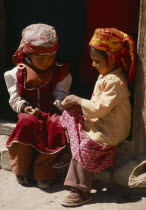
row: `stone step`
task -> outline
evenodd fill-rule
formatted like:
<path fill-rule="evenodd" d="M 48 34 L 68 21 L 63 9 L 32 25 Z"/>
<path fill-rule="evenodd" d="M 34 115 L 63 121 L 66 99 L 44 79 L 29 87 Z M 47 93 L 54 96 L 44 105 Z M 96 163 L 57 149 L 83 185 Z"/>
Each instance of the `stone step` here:
<path fill-rule="evenodd" d="M 14 128 L 15 128 L 16 124 L 13 122 L 8 121 L 1 119 L 0 120 L 0 168 L 7 170 L 11 171 L 9 170 L 11 170 L 9 162 L 8 154 L 8 150 L 5 145 L 6 142 L 9 137 L 9 136 Z"/>

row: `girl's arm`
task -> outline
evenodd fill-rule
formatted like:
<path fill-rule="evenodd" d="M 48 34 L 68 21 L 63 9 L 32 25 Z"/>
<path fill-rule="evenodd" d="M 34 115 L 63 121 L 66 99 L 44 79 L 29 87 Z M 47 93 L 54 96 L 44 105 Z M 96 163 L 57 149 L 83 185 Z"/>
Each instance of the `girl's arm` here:
<path fill-rule="evenodd" d="M 122 81 L 118 80 L 117 81 L 113 80 L 108 80 L 110 81 L 105 81 L 105 85 L 104 89 L 101 93 L 100 98 L 99 96 L 97 100 L 96 97 L 96 89 L 95 92 L 95 96 L 90 100 L 82 99 L 81 102 L 81 106 L 84 116 L 84 117 L 92 119 L 95 118 L 102 118 L 106 116 L 117 104 L 125 98 L 129 97 L 130 95 L 130 94 L 126 85 Z"/>
<path fill-rule="evenodd" d="M 68 94 L 69 96 L 69 92 L 72 80 L 71 74 L 68 74 L 62 81 L 57 84 L 54 90 L 53 94 L 54 100 L 54 104 L 59 110 L 63 111 L 63 107 L 61 106 L 61 102 Z"/>
<path fill-rule="evenodd" d="M 17 85 L 17 79 L 16 75 L 17 71 L 17 67 L 15 67 L 15 68 L 9 71 L 5 72 L 4 76 L 7 88 L 10 96 L 9 103 L 11 107 L 14 111 L 18 113 L 22 111 L 25 107 L 29 105 L 24 99 L 19 96 Z"/>

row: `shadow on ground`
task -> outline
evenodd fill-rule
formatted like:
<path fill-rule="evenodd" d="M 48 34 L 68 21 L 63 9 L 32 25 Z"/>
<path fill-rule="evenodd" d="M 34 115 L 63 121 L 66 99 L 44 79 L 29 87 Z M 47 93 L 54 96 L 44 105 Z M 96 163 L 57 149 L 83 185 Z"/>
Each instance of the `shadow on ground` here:
<path fill-rule="evenodd" d="M 142 200 L 143 197 L 146 197 L 146 188 L 133 188 L 125 187 L 117 185 L 112 185 L 104 186 L 101 184 L 96 182 L 93 184 L 93 188 L 94 188 L 91 193 L 91 197 L 92 197 L 91 201 L 87 204 L 86 205 L 94 204 L 99 203 L 115 203 L 120 204 L 137 202 L 141 200 Z M 66 186 L 64 186 L 65 175 L 63 175 L 56 183 L 52 185 L 49 189 L 45 190 L 39 189 L 42 191 L 46 193 L 55 193 L 61 191 L 67 190 L 68 191 L 66 195 L 67 196 L 70 190 L 70 187 Z M 36 182 L 32 182 L 28 187 L 34 187 L 38 188 Z"/>
<path fill-rule="evenodd" d="M 90 203 L 116 203 L 120 204 L 125 203 L 131 203 L 140 201 L 144 197 L 146 197 L 146 188 L 138 188 L 132 189 L 128 187 L 118 186 L 111 186 L 103 187 L 102 189 L 101 185 L 96 191 L 93 195 L 92 193 L 92 199 Z"/>

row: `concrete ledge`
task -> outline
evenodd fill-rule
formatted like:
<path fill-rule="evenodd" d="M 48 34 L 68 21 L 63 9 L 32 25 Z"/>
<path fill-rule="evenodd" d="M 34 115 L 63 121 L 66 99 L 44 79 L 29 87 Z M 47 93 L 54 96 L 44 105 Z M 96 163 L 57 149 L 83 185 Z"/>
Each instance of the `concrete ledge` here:
<path fill-rule="evenodd" d="M 11 167 L 10 166 L 8 152 L 7 148 L 2 148 L 4 149 L 1 149 L 0 153 L 1 151 L 1 168 L 5 170 L 11 171 Z"/>
<path fill-rule="evenodd" d="M 11 170 L 10 167 L 8 155 L 8 151 L 6 147 L 5 148 L 5 144 L 9 136 L 5 135 L 0 135 L 0 168 L 3 169 L 7 170 Z"/>
<path fill-rule="evenodd" d="M 131 160 L 129 161 L 121 166 L 121 167 L 115 169 L 112 176 L 111 183 L 113 184 L 117 184 L 121 185 L 128 186 L 128 183 L 129 177 L 133 170 L 139 163 L 137 160 Z"/>
<path fill-rule="evenodd" d="M 9 162 L 8 153 L 8 151 L 6 147 L 5 146 L 6 142 L 9 137 L 9 136 L 15 127 L 17 125 L 14 122 L 6 121 L 2 119 L 0 119 L 0 169 L 11 170 Z"/>
<path fill-rule="evenodd" d="M 7 121 L 0 119 L 0 135 L 8 135 L 9 136 L 14 128 L 15 128 L 16 124 L 17 123 Z"/>

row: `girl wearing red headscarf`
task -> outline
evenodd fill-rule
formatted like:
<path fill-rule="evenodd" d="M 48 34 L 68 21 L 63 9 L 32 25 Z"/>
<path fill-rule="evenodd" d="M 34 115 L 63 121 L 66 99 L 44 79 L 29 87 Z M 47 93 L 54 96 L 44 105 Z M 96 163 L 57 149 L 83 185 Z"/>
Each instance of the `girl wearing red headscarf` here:
<path fill-rule="evenodd" d="M 92 186 L 93 174 L 101 171 L 113 165 L 117 145 L 126 138 L 127 138 L 130 132 L 131 124 L 131 107 L 129 99 L 130 93 L 127 84 L 133 84 L 134 76 L 135 52 L 134 40 L 126 34 L 114 28 L 100 28 L 95 30 L 95 32 L 89 44 L 90 46 L 90 54 L 92 61 L 92 66 L 99 72 L 99 76 L 95 85 L 91 99 L 89 100 L 73 95 L 67 96 L 61 103 L 66 109 L 62 115 L 61 120 L 63 127 L 67 129 L 69 137 L 72 154 L 72 160 L 71 160 L 67 176 L 65 180 L 65 185 L 71 186 L 71 192 L 65 199 L 62 204 L 64 206 L 77 206 L 86 203 L 90 200 L 90 193 Z"/>
<path fill-rule="evenodd" d="M 44 189 L 49 187 L 51 183 L 57 179 L 58 175 L 56 170 L 52 168 L 52 163 L 56 157 L 66 146 L 67 142 L 65 132 L 60 123 L 60 117 L 63 109 L 60 103 L 69 93 L 69 91 L 72 79 L 70 74 L 67 68 L 68 64 L 59 63 L 55 61 L 56 54 L 58 47 L 58 40 L 54 27 L 44 24 L 32 24 L 24 29 L 22 32 L 22 38 L 20 46 L 13 56 L 13 61 L 16 66 L 13 70 L 7 71 L 4 75 L 10 97 L 9 101 L 10 105 L 15 112 L 19 113 L 18 116 L 19 119 L 14 130 L 13 131 L 6 144 L 8 148 L 11 167 L 16 176 L 19 183 L 23 185 L 29 184 L 29 182 L 32 178 L 37 181 L 37 186 Z"/>

